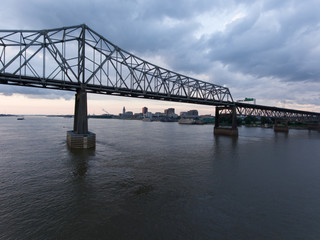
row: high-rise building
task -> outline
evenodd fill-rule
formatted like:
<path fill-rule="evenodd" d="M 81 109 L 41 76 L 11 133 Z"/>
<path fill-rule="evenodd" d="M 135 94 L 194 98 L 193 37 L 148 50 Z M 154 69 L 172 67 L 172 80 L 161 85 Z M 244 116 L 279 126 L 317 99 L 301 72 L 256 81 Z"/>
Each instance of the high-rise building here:
<path fill-rule="evenodd" d="M 180 116 L 183 117 L 187 116 L 187 112 L 180 112 Z"/>
<path fill-rule="evenodd" d="M 147 114 L 148 110 L 148 108 L 147 107 L 143 107 L 142 109 L 142 113 L 145 114 Z"/>
<path fill-rule="evenodd" d="M 190 110 L 186 113 L 190 116 L 198 116 L 198 111 L 196 110 Z"/>
<path fill-rule="evenodd" d="M 125 106 L 124 105 L 123 110 L 123 116 L 126 112 Z"/>
<path fill-rule="evenodd" d="M 175 114 L 175 109 L 173 108 L 167 108 L 169 109 L 165 109 L 164 112 L 166 115 L 170 115 L 170 116 Z"/>

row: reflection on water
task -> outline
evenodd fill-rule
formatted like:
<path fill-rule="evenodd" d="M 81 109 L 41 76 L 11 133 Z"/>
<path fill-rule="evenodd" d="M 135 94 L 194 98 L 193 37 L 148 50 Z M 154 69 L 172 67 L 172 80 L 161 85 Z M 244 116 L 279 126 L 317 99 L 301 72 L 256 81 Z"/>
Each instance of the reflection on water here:
<path fill-rule="evenodd" d="M 86 174 L 88 169 L 88 161 L 90 157 L 94 157 L 95 155 L 95 150 L 93 149 L 74 149 L 68 148 L 69 155 L 70 159 L 70 161 L 74 166 L 74 170 L 73 172 L 74 176 L 85 177 Z"/>
<path fill-rule="evenodd" d="M 231 151 L 234 151 L 237 147 L 238 140 L 238 136 L 224 136 L 214 135 L 214 149 L 216 149 L 218 151 L 222 149 L 227 149 Z"/>
<path fill-rule="evenodd" d="M 284 139 L 288 139 L 289 135 L 289 133 L 287 132 L 274 132 L 274 138 L 276 142 L 280 140 L 280 141 Z"/>
<path fill-rule="evenodd" d="M 95 150 L 75 150 L 66 148 L 65 135 L 67 130 L 72 128 L 72 119 L 38 118 L 30 118 L 22 123 L 14 120 L 0 118 L 0 147 L 1 151 L 0 166 L 0 239 L 320 239 L 320 190 L 318 186 L 320 179 L 320 135 L 316 132 L 290 130 L 289 134 L 281 133 L 274 133 L 272 129 L 251 128 L 239 127 L 239 138 L 213 136 L 213 125 L 190 126 L 168 123 L 95 119 L 90 119 L 90 130 L 97 134 L 97 145 Z"/>

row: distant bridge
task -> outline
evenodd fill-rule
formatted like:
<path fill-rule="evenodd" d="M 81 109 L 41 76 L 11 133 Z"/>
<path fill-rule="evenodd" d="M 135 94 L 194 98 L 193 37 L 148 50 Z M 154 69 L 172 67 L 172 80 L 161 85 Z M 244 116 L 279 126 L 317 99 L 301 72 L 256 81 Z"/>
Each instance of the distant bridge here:
<path fill-rule="evenodd" d="M 225 109 L 231 109 L 238 114 L 283 118 L 313 120 L 320 121 L 320 113 L 240 103 L 234 101 L 228 88 L 203 81 L 159 67 L 136 56 L 118 47 L 85 25 L 67 27 L 45 30 L 0 30 L 0 84 L 73 91 L 77 92 L 76 99 L 74 133 L 83 134 L 88 134 L 86 93 L 106 94 L 169 101 L 218 106 L 225 106 Z"/>

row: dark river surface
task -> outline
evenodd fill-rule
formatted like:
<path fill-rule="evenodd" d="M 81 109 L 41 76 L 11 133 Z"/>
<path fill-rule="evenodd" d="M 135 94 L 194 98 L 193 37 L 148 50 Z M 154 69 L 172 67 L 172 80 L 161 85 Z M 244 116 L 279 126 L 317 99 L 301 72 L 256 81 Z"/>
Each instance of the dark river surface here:
<path fill-rule="evenodd" d="M 68 118 L 28 117 L 23 121 L 18 121 L 12 117 L 1 117 L 0 125 L 0 239 L 265 239 L 320 239 L 320 133 L 303 130 L 292 130 L 287 134 L 274 132 L 270 129 L 239 127 L 239 138 L 223 137 L 214 137 L 212 125 L 182 125 L 170 123 L 97 119 L 89 119 L 89 129 L 97 134 L 96 150 L 69 150 L 66 146 L 66 131 L 72 129 L 73 119 Z"/>

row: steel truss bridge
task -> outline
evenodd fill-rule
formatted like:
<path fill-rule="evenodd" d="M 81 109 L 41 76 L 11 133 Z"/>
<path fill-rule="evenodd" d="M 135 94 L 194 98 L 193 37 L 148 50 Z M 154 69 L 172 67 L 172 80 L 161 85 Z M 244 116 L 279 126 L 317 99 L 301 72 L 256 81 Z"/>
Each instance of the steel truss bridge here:
<path fill-rule="evenodd" d="M 304 121 L 308 122 L 313 121 L 320 121 L 320 114 L 315 112 L 302 111 L 298 110 L 290 109 L 276 107 L 266 106 L 253 104 L 239 103 L 237 102 L 235 103 L 237 114 L 241 116 L 255 116 L 279 119 L 286 119 L 290 121 Z"/>
<path fill-rule="evenodd" d="M 287 118 L 293 120 L 320 120 L 320 113 L 234 102 L 230 92 L 228 88 L 183 75 L 155 65 L 136 56 L 120 48 L 85 25 L 67 27 L 45 30 L 0 30 L 0 84 L 73 91 L 89 93 L 105 94 L 180 102 L 218 106 L 226 106 L 226 112 L 232 106 L 236 107 L 237 114 L 261 116 L 279 118 Z"/>

